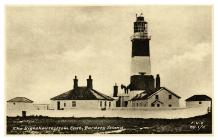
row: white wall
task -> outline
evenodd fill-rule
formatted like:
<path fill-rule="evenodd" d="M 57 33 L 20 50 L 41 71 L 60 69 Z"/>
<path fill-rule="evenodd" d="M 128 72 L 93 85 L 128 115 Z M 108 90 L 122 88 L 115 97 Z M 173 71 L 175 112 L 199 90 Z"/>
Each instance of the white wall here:
<path fill-rule="evenodd" d="M 196 107 L 211 107 L 211 101 L 186 101 L 186 106 L 187 108 Z M 201 104 L 198 103 L 201 102 Z"/>
<path fill-rule="evenodd" d="M 139 101 L 135 101 L 132 103 L 132 107 L 148 107 L 148 105 L 147 100 L 137 100 Z"/>
<path fill-rule="evenodd" d="M 205 114 L 207 113 L 207 109 L 202 107 L 200 108 L 173 108 L 175 109 L 167 108 L 163 109 L 157 108 L 132 108 L 122 107 L 124 108 L 119 108 L 104 110 L 106 111 L 98 110 L 85 110 L 81 109 L 69 110 L 41 110 L 27 111 L 27 116 L 34 115 L 38 115 L 54 117 L 73 117 L 71 116 L 78 117 L 114 117 L 133 118 L 166 118 L 170 119 L 175 118 L 187 118 Z M 7 112 L 7 116 L 21 116 L 22 112 L 20 111 L 15 111 L 11 112 Z"/>
<path fill-rule="evenodd" d="M 113 107 L 115 103 L 112 101 L 101 100 L 51 100 L 51 109 L 57 110 L 57 104 L 58 104 L 57 102 L 59 101 L 60 103 L 60 108 L 63 108 L 64 110 L 71 109 L 99 109 L 107 107 L 106 108 L 108 109 Z M 76 102 L 76 106 L 74 107 L 72 106 L 72 102 L 74 101 Z M 100 102 L 102 102 L 102 106 L 100 106 Z M 110 106 L 109 108 L 109 101 L 111 105 Z M 106 101 L 106 105 L 105 107 L 105 103 Z"/>
<path fill-rule="evenodd" d="M 33 104 L 34 108 L 37 110 L 48 110 L 49 108 L 49 104 Z"/>

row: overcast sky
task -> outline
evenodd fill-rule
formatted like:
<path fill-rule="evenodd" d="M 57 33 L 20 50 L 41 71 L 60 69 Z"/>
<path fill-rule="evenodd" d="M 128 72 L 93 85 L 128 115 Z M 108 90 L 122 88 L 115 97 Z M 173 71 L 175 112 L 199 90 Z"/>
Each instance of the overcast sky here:
<path fill-rule="evenodd" d="M 131 45 L 130 37 L 133 33 L 133 23 L 135 20 L 135 14 L 142 12 L 149 24 L 149 33 L 151 37 L 150 45 L 152 74 L 160 74 L 161 80 L 161 86 L 164 86 L 173 91 L 184 99 L 195 94 L 206 94 L 212 97 L 212 8 L 209 6 L 142 6 L 120 7 L 96 7 L 52 6 L 48 7 L 44 6 L 37 6 L 13 7 L 6 7 L 6 100 L 18 96 L 24 96 L 38 103 L 48 103 L 49 99 L 52 97 L 72 89 L 74 76 L 77 75 L 80 86 L 86 86 L 86 81 L 88 75 L 92 75 L 94 89 L 111 96 L 114 83 L 128 85 L 130 77 Z"/>

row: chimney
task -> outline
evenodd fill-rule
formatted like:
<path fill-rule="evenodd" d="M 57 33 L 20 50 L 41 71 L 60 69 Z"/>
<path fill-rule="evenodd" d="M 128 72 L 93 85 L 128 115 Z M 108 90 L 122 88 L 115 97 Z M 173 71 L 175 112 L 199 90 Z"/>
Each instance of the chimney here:
<path fill-rule="evenodd" d="M 116 83 L 115 82 L 113 93 L 113 97 L 117 97 L 118 91 L 118 87 Z"/>
<path fill-rule="evenodd" d="M 88 88 L 92 89 L 93 87 L 91 75 L 89 75 L 89 78 L 87 80 L 87 88 Z"/>
<path fill-rule="evenodd" d="M 160 78 L 159 74 L 157 74 L 156 79 L 156 89 L 159 89 L 160 87 Z"/>
<path fill-rule="evenodd" d="M 78 80 L 76 75 L 74 80 L 73 78 L 74 82 L 74 86 L 73 87 L 74 89 L 78 87 Z"/>

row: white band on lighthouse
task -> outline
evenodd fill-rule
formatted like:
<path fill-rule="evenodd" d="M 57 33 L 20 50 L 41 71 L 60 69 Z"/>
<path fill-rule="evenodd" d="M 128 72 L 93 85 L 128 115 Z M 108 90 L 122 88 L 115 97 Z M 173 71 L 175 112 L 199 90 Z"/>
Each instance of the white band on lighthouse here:
<path fill-rule="evenodd" d="M 151 74 L 151 68 L 150 57 L 148 56 L 134 56 L 133 58 L 132 56 L 131 65 L 131 75 L 136 75 L 140 72 L 143 72 L 147 74 Z"/>

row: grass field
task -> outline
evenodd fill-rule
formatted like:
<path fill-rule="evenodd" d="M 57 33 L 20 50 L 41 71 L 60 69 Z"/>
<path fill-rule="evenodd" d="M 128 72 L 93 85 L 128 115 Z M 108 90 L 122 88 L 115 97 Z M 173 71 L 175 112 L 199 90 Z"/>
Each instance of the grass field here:
<path fill-rule="evenodd" d="M 211 113 L 201 116 L 197 116 L 192 118 L 182 119 L 145 119 L 123 118 L 72 118 L 74 117 L 66 118 L 56 118 L 41 116 L 16 117 L 7 117 L 7 134 L 94 134 L 98 133 L 105 134 L 197 134 L 195 133 L 204 134 L 212 134 L 212 117 Z"/>

